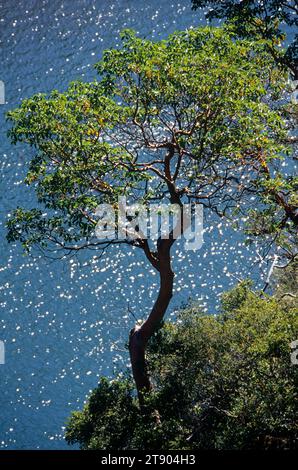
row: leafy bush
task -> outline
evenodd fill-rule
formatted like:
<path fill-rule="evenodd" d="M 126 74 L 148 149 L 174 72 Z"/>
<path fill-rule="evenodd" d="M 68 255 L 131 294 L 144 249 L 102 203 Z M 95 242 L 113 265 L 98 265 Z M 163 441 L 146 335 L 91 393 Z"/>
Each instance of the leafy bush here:
<path fill-rule="evenodd" d="M 180 312 L 175 323 L 166 323 L 155 335 L 148 352 L 148 362 L 155 389 L 148 399 L 147 415 L 141 415 L 131 379 L 120 377 L 111 381 L 102 378 L 98 387 L 94 390 L 83 411 L 73 413 L 67 425 L 66 440 L 70 443 L 78 443 L 85 449 L 245 449 L 270 448 L 297 448 L 298 424 L 296 407 L 298 367 L 290 363 L 290 343 L 298 337 L 297 306 L 287 307 L 282 301 L 269 296 L 264 296 L 251 292 L 249 284 L 243 283 L 223 296 L 222 314 L 214 316 L 202 314 L 197 307 L 189 307 Z M 155 419 L 153 410 L 158 410 L 160 422 Z"/>

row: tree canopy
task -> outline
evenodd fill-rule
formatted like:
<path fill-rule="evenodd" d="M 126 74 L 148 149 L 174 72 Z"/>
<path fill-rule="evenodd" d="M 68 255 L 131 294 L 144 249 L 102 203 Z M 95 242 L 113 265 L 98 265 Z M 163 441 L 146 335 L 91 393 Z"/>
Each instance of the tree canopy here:
<path fill-rule="evenodd" d="M 127 195 L 130 199 L 145 203 L 153 199 L 174 201 L 193 200 L 223 216 L 234 210 L 246 213 L 251 205 L 249 199 L 253 193 L 275 216 L 273 225 L 297 223 L 296 205 L 290 200 L 297 185 L 296 179 L 285 180 L 279 170 L 287 129 L 281 112 L 269 106 L 268 99 L 276 100 L 285 86 L 286 74 L 278 68 L 264 46 L 264 42 L 237 38 L 230 28 L 199 28 L 173 34 L 168 39 L 156 42 L 138 38 L 131 30 L 122 33 L 123 46 L 119 49 L 106 51 L 102 60 L 95 66 L 101 79 L 91 83 L 75 82 L 64 92 L 53 91 L 50 95 L 39 94 L 24 100 L 21 107 L 7 114 L 13 125 L 9 133 L 13 143 L 25 142 L 34 148 L 35 155 L 31 160 L 26 182 L 34 186 L 38 202 L 48 210 L 17 208 L 8 224 L 8 240 L 13 241 L 20 240 L 26 250 L 37 244 L 42 247 L 66 248 L 69 252 L 87 247 L 97 249 L 106 244 L 94 239 L 95 218 L 93 213 L 97 205 L 104 202 L 115 204 L 118 195 Z M 142 240 L 128 242 L 144 248 Z"/>

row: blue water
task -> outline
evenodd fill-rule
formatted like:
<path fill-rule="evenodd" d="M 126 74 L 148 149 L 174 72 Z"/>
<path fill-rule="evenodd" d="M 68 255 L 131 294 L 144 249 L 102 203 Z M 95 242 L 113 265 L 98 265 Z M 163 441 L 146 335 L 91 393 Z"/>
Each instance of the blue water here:
<path fill-rule="evenodd" d="M 19 205 L 34 206 L 34 192 L 22 184 L 30 155 L 29 149 L 21 146 L 12 147 L 6 137 L 7 126 L 4 114 L 33 93 L 65 89 L 69 81 L 77 78 L 88 80 L 96 76 L 92 66 L 100 57 L 103 50 L 119 43 L 118 32 L 127 27 L 135 28 L 142 36 L 160 38 L 176 30 L 205 23 L 190 8 L 190 0 L 173 1 L 157 0 L 146 1 L 66 0 L 22 1 L 0 1 L 0 78 L 6 85 L 6 105 L 0 106 L 1 134 L 0 163 L 1 167 L 0 206 L 0 231 L 1 243 L 0 266 L 0 340 L 5 340 L 6 364 L 0 366 L 0 448 L 19 449 L 58 449 L 67 447 L 62 437 L 65 422 L 71 410 L 81 408 L 86 396 L 96 385 L 100 374 L 111 374 L 129 362 L 123 346 L 134 320 L 127 307 L 139 318 L 144 316 L 152 304 L 157 290 L 157 277 L 148 267 L 141 254 L 128 249 L 110 251 L 106 258 L 99 261 L 89 254 L 61 262 L 53 262 L 45 258 L 34 259 L 24 256 L 19 246 L 7 245 L 4 224 L 12 209 Z M 174 267 L 177 274 L 175 282 L 175 297 L 169 314 L 191 297 L 214 312 L 222 291 L 250 273 L 257 278 L 260 272 L 256 264 L 256 255 L 244 246 L 241 236 L 223 227 L 206 215 L 205 243 L 199 252 L 185 252 L 179 244 L 175 249 L 177 255 Z"/>

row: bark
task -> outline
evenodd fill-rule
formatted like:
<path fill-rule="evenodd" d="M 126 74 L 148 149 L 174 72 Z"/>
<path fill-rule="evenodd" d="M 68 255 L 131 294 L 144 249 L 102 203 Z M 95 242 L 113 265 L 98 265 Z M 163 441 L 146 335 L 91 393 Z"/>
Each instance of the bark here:
<path fill-rule="evenodd" d="M 172 297 L 174 274 L 171 267 L 170 250 L 170 244 L 165 239 L 158 251 L 158 269 L 160 277 L 160 286 L 158 296 L 154 305 L 148 317 L 142 325 L 137 325 L 131 330 L 129 340 L 129 349 L 133 375 L 137 389 L 140 406 L 144 408 L 144 397 L 152 388 L 146 365 L 146 349 L 148 342 L 158 328 L 165 314 Z"/>
<path fill-rule="evenodd" d="M 146 365 L 146 349 L 148 342 L 158 328 L 163 319 L 173 294 L 173 284 L 174 274 L 171 267 L 171 258 L 170 254 L 171 248 L 174 242 L 174 230 L 170 235 L 169 239 L 159 239 L 157 243 L 157 252 L 152 253 L 149 248 L 147 241 L 143 241 L 143 249 L 147 258 L 155 269 L 159 272 L 160 280 L 160 286 L 158 296 L 154 305 L 148 317 L 141 326 L 137 325 L 131 330 L 129 340 L 129 349 L 133 375 L 137 389 L 140 406 L 143 411 L 145 411 L 145 406 L 144 399 L 146 394 L 151 391 L 152 386 Z M 164 174 L 163 178 L 166 182 L 170 195 L 170 202 L 173 204 L 178 204 L 182 210 L 181 198 L 171 174 L 170 164 L 175 152 L 175 143 L 167 143 L 168 150 L 164 160 Z M 183 217 L 178 224 L 181 224 L 181 234 L 186 228 Z M 158 410 L 155 410 L 156 417 L 156 421 L 159 422 Z M 179 167 L 179 158 L 177 164 Z"/>

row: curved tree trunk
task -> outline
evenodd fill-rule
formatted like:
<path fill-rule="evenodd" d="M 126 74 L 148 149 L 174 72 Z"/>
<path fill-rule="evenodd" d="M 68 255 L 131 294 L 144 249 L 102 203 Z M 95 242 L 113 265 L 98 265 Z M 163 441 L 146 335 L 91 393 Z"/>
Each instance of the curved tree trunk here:
<path fill-rule="evenodd" d="M 150 339 L 158 328 L 165 314 L 173 294 L 173 284 L 174 274 L 171 267 L 171 258 L 170 251 L 175 239 L 173 230 L 170 235 L 169 239 L 159 239 L 157 243 L 157 253 L 152 253 L 149 248 L 147 241 L 144 241 L 143 247 L 145 254 L 153 266 L 158 270 L 160 277 L 160 286 L 158 296 L 154 305 L 148 317 L 141 326 L 137 325 L 131 330 L 129 340 L 129 349 L 133 375 L 137 389 L 140 406 L 144 412 L 144 397 L 152 388 L 149 375 L 146 366 L 146 347 Z M 164 178 L 166 181 L 170 195 L 170 200 L 171 204 L 178 204 L 182 210 L 181 196 L 175 186 L 175 179 L 177 175 L 172 180 L 170 164 L 175 152 L 175 144 L 172 142 L 168 144 L 168 152 L 165 156 L 164 163 Z M 185 220 L 181 211 L 181 218 L 177 223 L 180 228 L 182 234 L 190 222 Z M 179 159 L 176 169 L 176 172 L 179 167 Z M 157 413 L 157 421 L 159 421 L 158 411 Z"/>
<path fill-rule="evenodd" d="M 147 343 L 156 331 L 162 320 L 172 297 L 174 273 L 171 268 L 170 249 L 170 245 L 166 243 L 162 247 L 158 252 L 159 258 L 159 265 L 158 269 L 160 276 L 160 286 L 157 299 L 148 317 L 141 326 L 137 325 L 131 330 L 129 340 L 129 349 L 133 375 L 137 389 L 140 406 L 143 407 L 144 403 L 144 395 L 149 392 L 152 388 L 149 375 L 146 366 L 146 360 L 145 355 Z"/>

